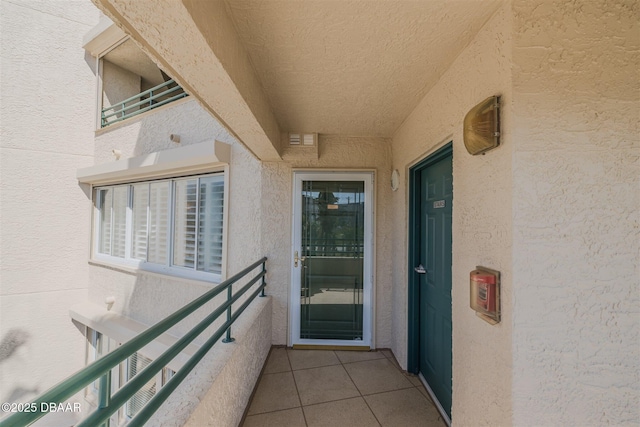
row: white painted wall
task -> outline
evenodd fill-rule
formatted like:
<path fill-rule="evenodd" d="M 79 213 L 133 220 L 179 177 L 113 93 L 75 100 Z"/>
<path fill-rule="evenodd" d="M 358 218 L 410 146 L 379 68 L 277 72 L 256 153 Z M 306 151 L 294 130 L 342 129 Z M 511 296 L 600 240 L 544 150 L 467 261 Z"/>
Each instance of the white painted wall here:
<path fill-rule="evenodd" d="M 453 422 L 457 425 L 636 425 L 640 417 L 640 363 L 638 263 L 639 242 L 637 226 L 640 209 L 639 174 L 639 48 L 637 3 L 517 1 L 505 4 L 465 50 L 399 130 L 393 140 L 393 165 L 405 177 L 393 203 L 397 206 L 394 233 L 394 351 L 403 364 L 406 354 L 406 229 L 407 167 L 450 139 L 454 142 L 453 295 Z M 461 135 L 463 114 L 477 102 L 492 94 L 502 94 L 502 145 L 484 156 L 472 157 L 463 148 Z M 503 321 L 493 328 L 476 318 L 468 307 L 468 273 L 476 264 L 501 269 L 503 281 Z"/>
<path fill-rule="evenodd" d="M 541 425 L 638 425 L 640 421 L 640 270 L 638 266 L 640 249 L 640 134 L 638 125 L 640 114 L 640 48 L 639 5 L 637 1 L 519 1 L 513 1 L 513 166 L 514 284 L 513 305 L 513 423 L 518 426 Z"/>
<path fill-rule="evenodd" d="M 112 150 L 116 149 L 122 152 L 122 158 L 138 156 L 201 142 L 216 140 L 232 144 L 231 162 L 229 169 L 229 224 L 227 244 L 227 277 L 240 271 L 263 256 L 260 245 L 260 163 L 192 98 L 186 98 L 99 131 L 96 137 L 95 159 L 97 164 L 114 161 Z M 133 271 L 113 265 L 92 264 L 90 268 L 91 285 L 89 291 L 90 301 L 103 306 L 106 297 L 113 296 L 117 299 L 112 310 L 150 325 L 162 319 L 208 290 L 212 285 L 199 281 L 183 279 L 141 271 Z M 177 335 L 181 335 L 195 325 L 195 319 L 179 324 L 172 332 Z M 170 134 L 180 135 L 181 142 L 177 144 L 170 140 Z M 221 294 L 220 301 L 226 298 Z M 91 205 L 87 198 L 87 207 Z"/>
<path fill-rule="evenodd" d="M 382 138 L 364 138 L 319 135 L 319 159 L 290 159 L 283 162 L 271 162 L 263 163 L 262 180 L 262 244 L 265 255 L 269 257 L 268 291 L 273 297 L 273 344 L 286 344 L 288 335 L 288 315 L 291 260 L 291 231 L 293 168 L 338 169 L 366 169 L 375 170 L 375 247 L 374 284 L 376 316 L 375 334 L 375 343 L 377 347 L 385 348 L 390 346 L 392 341 L 391 325 L 392 305 L 391 270 L 391 242 L 390 223 L 392 212 L 395 207 L 391 202 L 390 177 L 391 173 L 389 140 Z"/>
<path fill-rule="evenodd" d="M 505 4 L 486 24 L 470 44 L 460 55 L 399 129 L 392 141 L 393 168 L 400 171 L 400 189 L 392 194 L 390 202 L 394 207 L 392 220 L 393 292 L 392 310 L 393 318 L 392 349 L 402 367 L 407 368 L 407 299 L 408 173 L 409 167 L 447 143 L 453 140 L 453 270 L 452 281 L 453 353 L 453 423 L 460 426 L 475 425 L 507 426 L 511 424 L 511 351 L 512 317 L 511 200 L 513 183 L 511 165 L 513 145 L 512 135 L 511 56 L 510 8 Z M 464 115 L 476 104 L 492 95 L 502 95 L 502 127 L 501 146 L 483 156 L 471 156 L 464 147 L 462 135 Z M 477 264 L 502 271 L 502 322 L 492 327 L 476 316 L 469 306 L 469 273 Z"/>
<path fill-rule="evenodd" d="M 112 150 L 120 150 L 124 159 L 206 141 L 218 140 L 232 145 L 228 177 L 229 185 L 228 207 L 227 278 L 263 257 L 261 245 L 261 164 L 192 98 L 187 98 L 98 131 L 96 138 L 95 157 L 97 164 L 115 161 Z M 271 345 L 271 298 L 259 299 L 249 307 L 232 328 L 232 334 L 237 340 L 232 344 L 217 344 L 196 369 L 180 386 L 150 422 L 154 425 L 172 426 L 191 425 L 201 425 L 206 421 L 218 425 L 238 425 Z M 115 300 L 111 310 L 148 325 L 156 323 L 212 288 L 212 284 L 200 281 L 184 279 L 106 264 L 92 263 L 90 267 L 89 301 L 105 307 L 105 297 L 114 296 Z M 175 336 L 181 337 L 226 299 L 225 292 L 169 331 Z M 222 317 L 194 342 L 201 345 L 226 318 Z M 170 134 L 179 135 L 181 141 L 178 145 L 170 140 Z M 88 208 L 91 204 L 88 198 L 85 202 Z"/>
<path fill-rule="evenodd" d="M 236 342 L 217 346 L 211 352 L 193 372 L 194 376 L 206 379 L 213 386 L 203 391 L 186 385 L 176 391 L 175 405 L 165 405 L 154 418 L 160 419 L 164 416 L 169 420 L 176 420 L 176 409 L 189 408 L 183 402 L 188 399 L 192 402 L 196 396 L 201 402 L 191 414 L 186 423 L 167 423 L 162 425 L 170 425 L 191 427 L 212 426 L 235 426 L 239 425 L 271 347 L 271 325 L 272 297 L 256 298 L 234 325 L 235 329 Z M 152 419 L 149 423 L 154 424 Z"/>
<path fill-rule="evenodd" d="M 101 108 L 113 106 L 115 110 L 109 110 L 107 115 L 121 110 L 121 106 L 117 105 L 122 101 L 142 92 L 141 83 L 141 77 L 138 75 L 122 68 L 108 61 L 102 60 L 102 83 L 103 93 L 102 104 Z M 116 120 L 120 115 L 106 119 L 110 122 Z M 137 101 L 127 103 L 127 106 L 137 102 Z"/>
<path fill-rule="evenodd" d="M 84 338 L 68 316 L 68 306 L 86 299 L 88 283 L 87 251 L 89 240 L 90 212 L 86 203 L 86 189 L 79 186 L 75 177 L 75 169 L 93 164 L 93 130 L 95 122 L 95 110 L 89 101 L 95 98 L 94 62 L 82 49 L 82 35 L 98 22 L 98 10 L 88 1 L 42 2 L 7 0 L 0 3 L 1 104 L 2 136 L 0 144 L 0 399 L 4 402 L 24 401 L 42 392 L 84 365 Z"/>

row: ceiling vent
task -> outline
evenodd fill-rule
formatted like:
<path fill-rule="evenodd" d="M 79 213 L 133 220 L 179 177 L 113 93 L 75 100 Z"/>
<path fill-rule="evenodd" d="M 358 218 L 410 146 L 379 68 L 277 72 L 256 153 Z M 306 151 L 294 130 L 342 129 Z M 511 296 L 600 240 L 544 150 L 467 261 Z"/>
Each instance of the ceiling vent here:
<path fill-rule="evenodd" d="M 293 146 L 307 146 L 309 147 L 317 145 L 317 133 L 307 133 L 303 134 L 297 133 L 289 133 L 289 144 Z"/>

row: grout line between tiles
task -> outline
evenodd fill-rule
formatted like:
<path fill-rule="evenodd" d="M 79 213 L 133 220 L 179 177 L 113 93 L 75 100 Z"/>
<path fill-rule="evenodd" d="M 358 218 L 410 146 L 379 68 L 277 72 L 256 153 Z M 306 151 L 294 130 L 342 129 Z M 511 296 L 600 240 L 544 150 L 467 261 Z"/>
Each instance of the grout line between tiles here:
<path fill-rule="evenodd" d="M 398 391 L 407 390 L 412 388 L 416 388 L 415 386 L 411 385 L 412 386 L 399 388 L 393 390 L 379 391 L 380 392 L 369 393 L 365 395 L 362 396 L 364 397 L 373 396 L 386 393 L 390 393 Z"/>
<path fill-rule="evenodd" d="M 375 413 L 372 409 L 367 401 L 359 388 L 345 367 L 343 362 L 342 366 L 345 371 L 356 388 L 357 389 L 360 396 L 365 403 L 365 404 L 370 411 L 376 421 L 379 425 L 380 426 L 382 426 L 382 424 L 378 418 L 377 417 Z"/>
<path fill-rule="evenodd" d="M 326 401 L 314 403 L 302 406 L 302 408 L 305 408 L 320 405 L 342 401 L 347 400 L 362 398 L 364 400 L 364 396 L 355 396 L 353 397 L 344 398 L 340 399 L 337 399 Z"/>
<path fill-rule="evenodd" d="M 299 389 L 298 388 L 297 383 L 289 356 L 288 351 L 285 351 L 286 356 L 290 367 L 291 367 L 291 374 L 293 378 L 294 384 L 299 402 L 304 421 L 306 426 L 308 427 L 308 423 L 306 419 L 306 416 L 300 395 Z"/>
<path fill-rule="evenodd" d="M 425 396 L 420 390 L 424 388 L 422 384 L 416 385 L 410 382 L 410 387 L 402 387 L 394 390 L 390 390 L 367 394 L 363 394 L 346 368 L 345 365 L 386 359 L 401 373 L 406 374 L 395 361 L 392 354 L 390 358 L 383 354 L 384 357 L 377 359 L 370 359 L 357 361 L 343 362 L 334 351 L 334 354 L 339 362 L 337 364 L 312 367 L 294 370 L 289 356 L 289 352 L 285 351 L 287 363 L 290 370 L 281 372 L 263 373 L 259 376 L 258 383 L 266 375 L 283 374 L 289 372 L 293 378 L 299 406 L 269 411 L 249 415 L 245 418 L 287 411 L 292 409 L 301 408 L 305 426 L 309 426 L 306 416 L 305 408 L 325 404 L 358 398 L 362 399 L 378 424 L 382 425 L 366 398 L 366 397 L 415 388 L 418 393 L 424 398 L 429 405 L 435 406 L 429 395 Z M 303 405 L 294 372 L 328 367 L 341 366 L 358 392 L 358 396 L 332 400 Z M 267 362 L 273 354 L 272 348 L 267 358 Z M 437 421 L 442 423 L 440 416 Z M 248 403 L 251 404 L 253 399 Z"/>
<path fill-rule="evenodd" d="M 295 372 L 308 370 L 322 368 L 327 367 L 343 365 L 340 363 L 336 364 L 330 365 L 324 365 L 311 367 L 298 369 L 292 369 L 292 372 Z"/>

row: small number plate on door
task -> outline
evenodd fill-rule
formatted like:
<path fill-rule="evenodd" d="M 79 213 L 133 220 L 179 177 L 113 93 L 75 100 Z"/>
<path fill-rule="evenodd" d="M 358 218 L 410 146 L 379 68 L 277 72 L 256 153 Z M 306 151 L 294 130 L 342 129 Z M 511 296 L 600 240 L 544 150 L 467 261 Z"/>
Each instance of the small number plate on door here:
<path fill-rule="evenodd" d="M 433 208 L 444 208 L 445 206 L 445 200 L 440 200 L 438 201 L 434 201 L 433 204 Z"/>

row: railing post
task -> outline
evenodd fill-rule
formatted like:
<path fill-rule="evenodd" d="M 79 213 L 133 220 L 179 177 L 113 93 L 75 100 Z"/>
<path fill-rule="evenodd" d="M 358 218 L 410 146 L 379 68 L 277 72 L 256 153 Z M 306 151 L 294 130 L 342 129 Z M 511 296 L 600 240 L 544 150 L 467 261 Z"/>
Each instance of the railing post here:
<path fill-rule="evenodd" d="M 262 266 L 262 272 L 265 273 L 262 277 L 262 290 L 260 296 L 261 297 L 265 297 L 266 275 L 266 261 L 263 261 Z"/>
<path fill-rule="evenodd" d="M 229 326 L 226 331 L 226 337 L 221 341 L 224 343 L 228 343 L 233 342 L 236 340 L 235 339 L 231 337 L 231 326 Z M 227 301 L 230 301 L 232 298 L 232 285 L 231 283 L 228 287 L 227 292 Z M 227 321 L 230 321 L 232 316 L 232 307 L 230 304 L 227 310 Z"/>
<path fill-rule="evenodd" d="M 111 370 L 109 370 L 105 375 L 100 378 L 99 383 L 99 397 L 98 408 L 102 409 L 108 407 L 110 403 L 111 397 Z M 100 427 L 110 427 L 110 419 L 107 419 Z"/>

